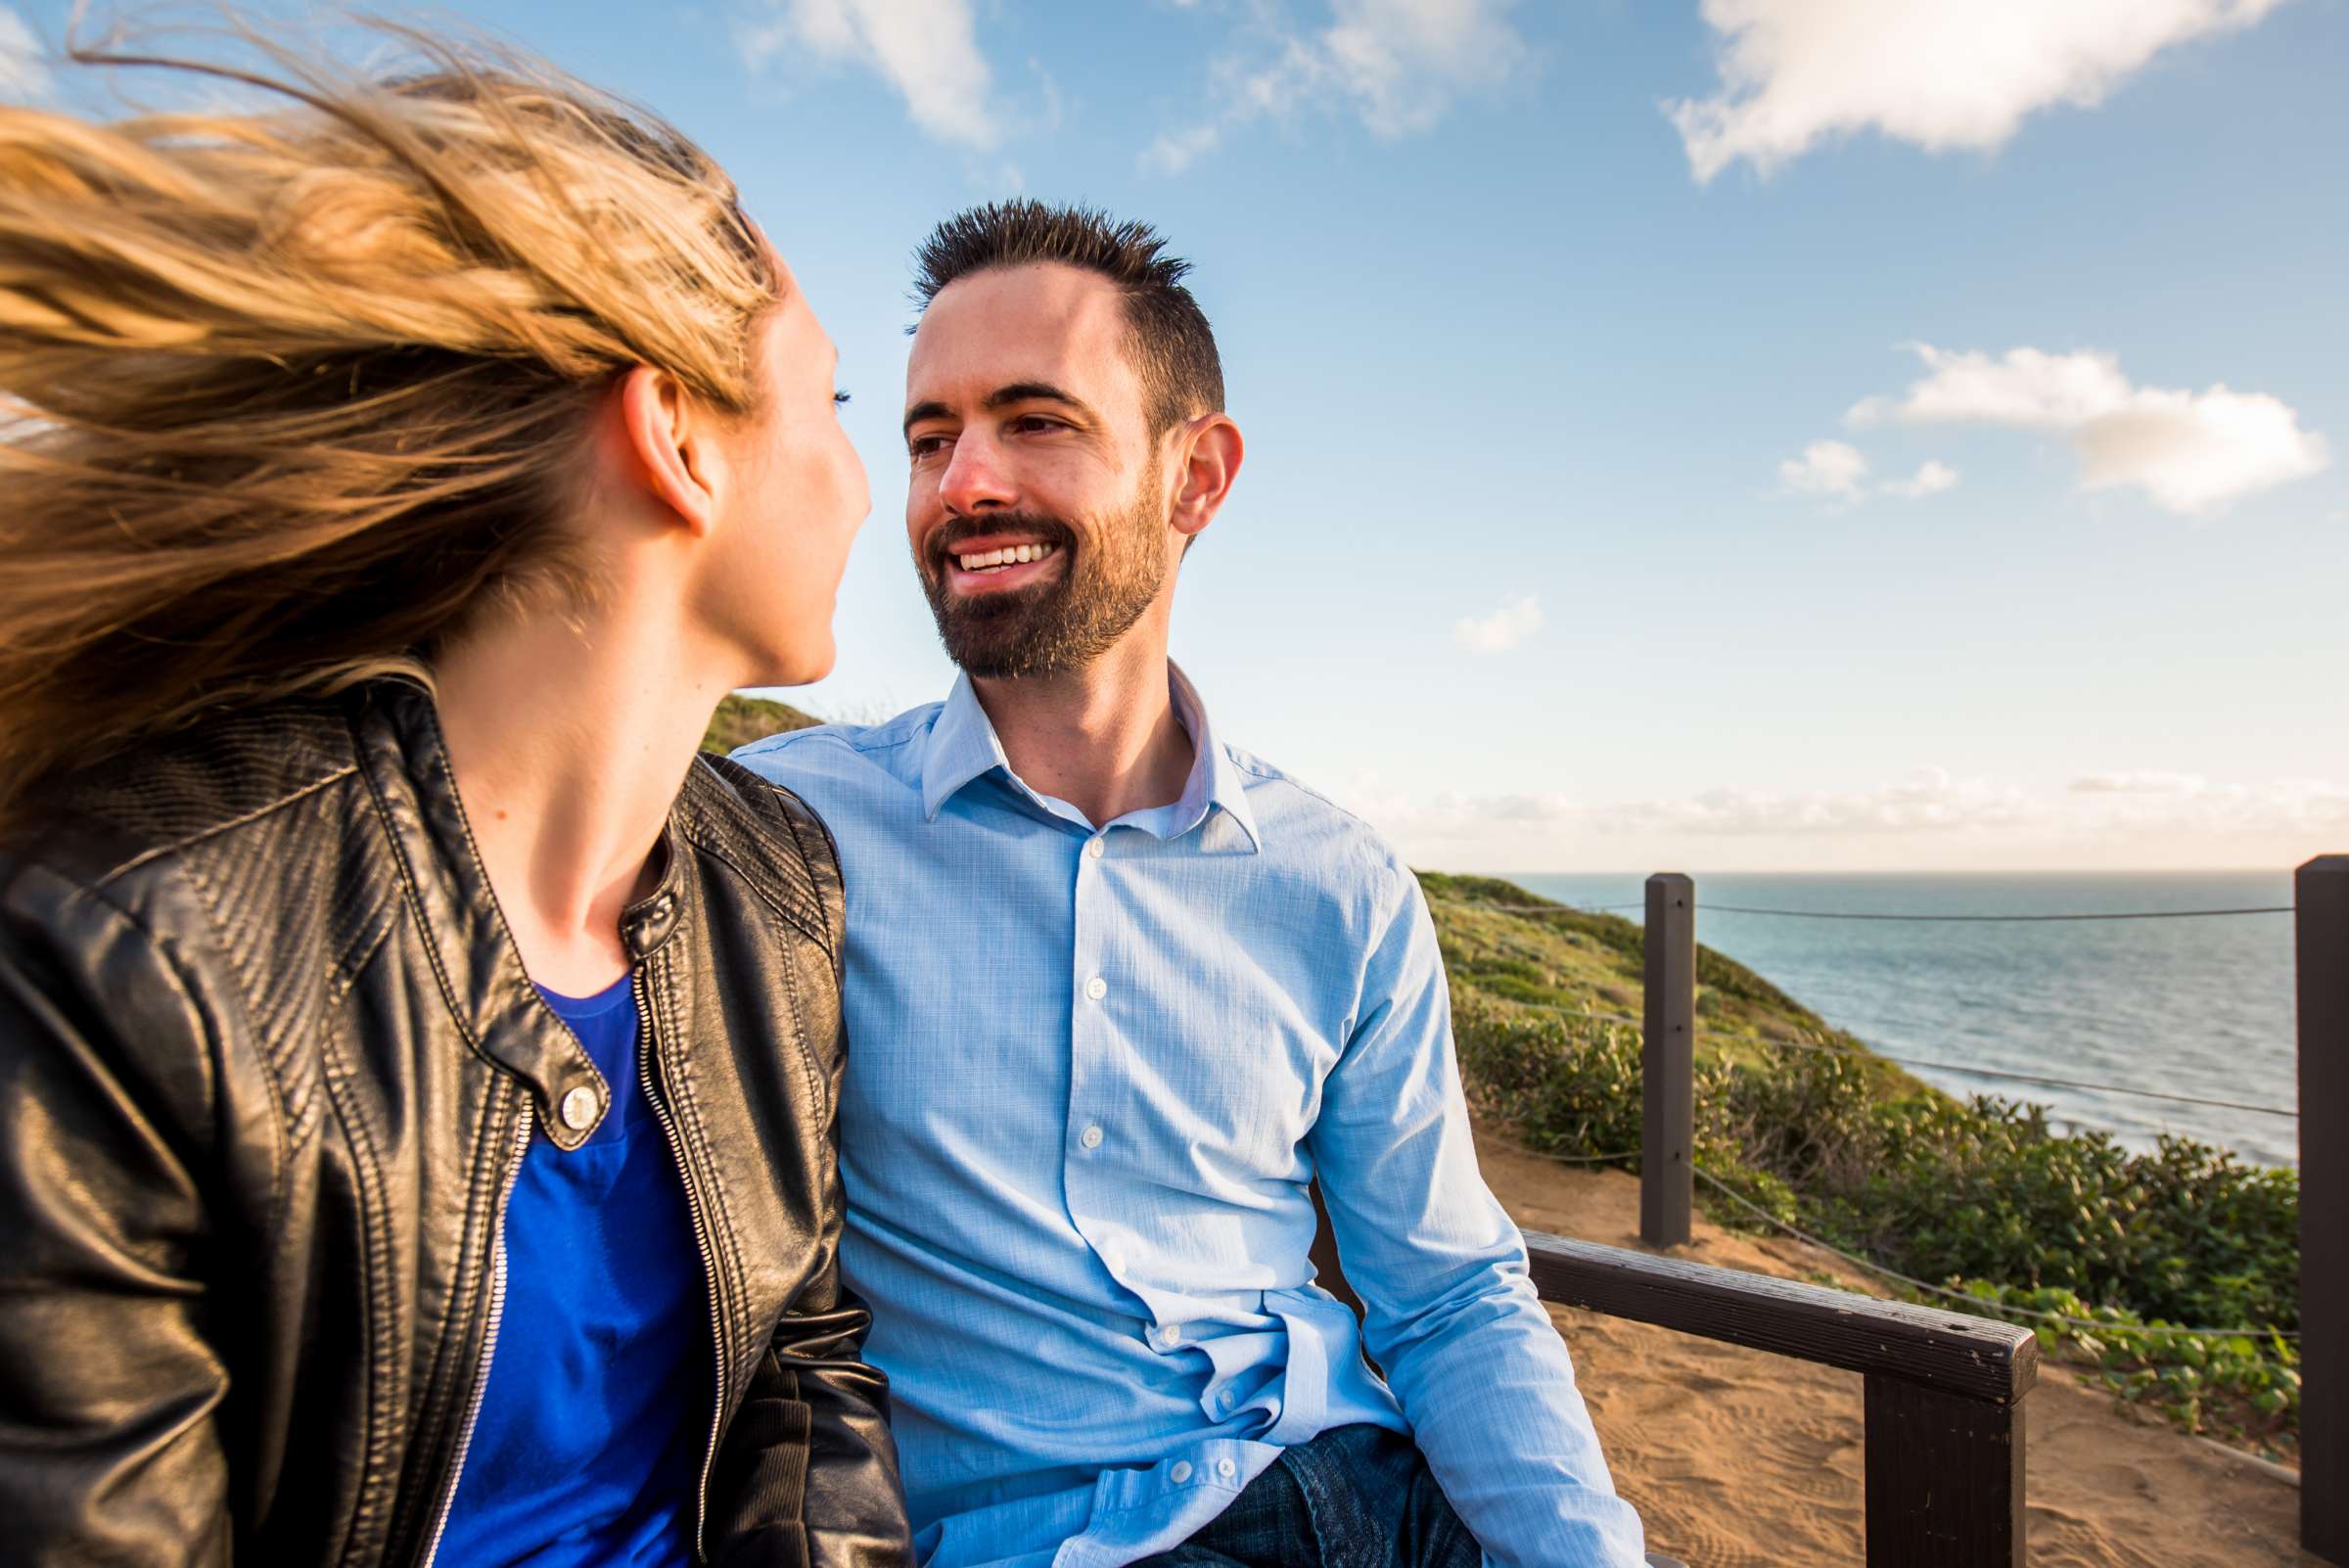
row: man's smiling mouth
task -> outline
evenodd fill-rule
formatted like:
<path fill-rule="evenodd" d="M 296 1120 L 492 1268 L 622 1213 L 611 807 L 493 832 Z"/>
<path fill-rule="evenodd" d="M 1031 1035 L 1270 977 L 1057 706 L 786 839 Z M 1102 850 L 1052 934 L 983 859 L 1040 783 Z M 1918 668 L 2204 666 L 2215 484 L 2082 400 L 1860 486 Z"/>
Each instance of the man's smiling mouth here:
<path fill-rule="evenodd" d="M 995 574 L 1012 567 L 1044 559 L 1056 553 L 1059 547 L 1049 543 L 1036 543 L 998 548 L 977 553 L 957 553 L 952 558 L 964 573 L 980 576 Z"/>

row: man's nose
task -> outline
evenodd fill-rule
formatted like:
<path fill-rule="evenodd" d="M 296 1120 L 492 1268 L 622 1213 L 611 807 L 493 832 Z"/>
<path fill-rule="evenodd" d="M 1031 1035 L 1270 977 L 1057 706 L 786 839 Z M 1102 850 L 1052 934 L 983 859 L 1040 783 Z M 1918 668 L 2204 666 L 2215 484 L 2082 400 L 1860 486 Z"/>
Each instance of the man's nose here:
<path fill-rule="evenodd" d="M 941 482 L 940 498 L 947 510 L 963 516 L 993 508 L 1008 508 L 1016 503 L 1016 492 L 998 447 L 978 432 L 965 432 L 957 438 Z"/>

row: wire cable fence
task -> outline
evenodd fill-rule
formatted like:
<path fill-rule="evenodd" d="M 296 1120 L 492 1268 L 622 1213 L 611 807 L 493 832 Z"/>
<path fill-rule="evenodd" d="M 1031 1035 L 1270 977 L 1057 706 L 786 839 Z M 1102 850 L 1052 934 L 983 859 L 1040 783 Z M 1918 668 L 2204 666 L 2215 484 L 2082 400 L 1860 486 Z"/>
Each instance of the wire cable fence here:
<path fill-rule="evenodd" d="M 1873 1273 L 1917 1290 L 1966 1304 L 1984 1315 L 2004 1314 L 2105 1333 L 2181 1337 L 2300 1341 L 2300 1331 L 2116 1323 L 2012 1306 L 1909 1275 L 1828 1242 L 1774 1216 L 1705 1170 L 1696 1167 L 1693 1174 L 1734 1203 L 1776 1229 Z"/>
<path fill-rule="evenodd" d="M 1562 903 L 1512 904 L 1471 899 L 1432 899 L 1427 900 L 1432 907 L 1462 908 L 1520 915 L 1597 914 L 1645 908 L 1644 901 L 1599 905 L 1578 905 Z"/>
<path fill-rule="evenodd" d="M 2090 912 L 2021 912 L 1976 913 L 1881 912 L 1803 910 L 1724 904 L 1700 901 L 1693 906 L 1699 911 L 1786 918 L 1854 921 L 1996 923 L 2066 922 L 2230 917 L 2294 913 L 2293 905 L 2251 906 L 2208 909 Z M 1644 902 L 1592 905 L 1559 903 L 1506 904 L 1480 900 L 1431 899 L 1431 904 L 1519 915 L 1596 914 L 1646 908 Z"/>
<path fill-rule="evenodd" d="M 1902 1065 L 2032 1084 L 2122 1094 L 2176 1103 L 2227 1109 L 2297 1120 L 2300 1112 L 2293 1109 L 2022 1073 L 1949 1062 L 1856 1050 L 1773 1037 L 1740 1037 L 1700 1031 L 1701 1038 L 1756 1043 Z"/>
<path fill-rule="evenodd" d="M 1495 1134 L 1486 1134 L 1484 1140 L 1495 1143 L 1515 1153 L 1565 1165 L 1593 1165 L 1639 1158 L 1641 1151 L 1635 1149 L 1602 1154 L 1579 1155 L 1563 1155 L 1545 1150 L 1537 1149 Z"/>

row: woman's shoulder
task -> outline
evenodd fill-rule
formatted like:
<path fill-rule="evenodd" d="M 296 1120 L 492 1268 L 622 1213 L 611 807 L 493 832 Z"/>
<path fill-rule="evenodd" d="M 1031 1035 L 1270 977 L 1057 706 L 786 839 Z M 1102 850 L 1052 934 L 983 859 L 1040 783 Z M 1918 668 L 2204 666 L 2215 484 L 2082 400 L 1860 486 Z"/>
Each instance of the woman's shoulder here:
<path fill-rule="evenodd" d="M 242 837 L 264 837 L 303 803 L 315 801 L 357 773 L 349 723 L 340 704 L 297 701 L 215 716 L 182 730 L 143 740 L 58 777 L 36 791 L 16 814 L 0 861 L 12 868 L 35 865 L 76 884 L 96 889 L 119 882 L 142 869 L 207 851 L 220 852 Z"/>
<path fill-rule="evenodd" d="M 677 827 L 692 842 L 733 873 L 760 885 L 760 893 L 790 915 L 812 918 L 821 928 L 810 932 L 830 947 L 844 924 L 844 897 L 838 849 L 827 826 L 796 793 L 724 757 L 709 752 L 698 754 L 678 799 Z"/>

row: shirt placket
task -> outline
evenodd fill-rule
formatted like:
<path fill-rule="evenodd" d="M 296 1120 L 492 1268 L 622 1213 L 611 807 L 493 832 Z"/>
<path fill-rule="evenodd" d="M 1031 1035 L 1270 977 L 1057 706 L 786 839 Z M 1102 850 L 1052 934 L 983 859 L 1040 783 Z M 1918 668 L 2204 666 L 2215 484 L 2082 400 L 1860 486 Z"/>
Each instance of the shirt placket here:
<path fill-rule="evenodd" d="M 1107 853 L 1106 834 L 1096 833 L 1084 840 L 1076 854 L 1071 980 L 1072 984 L 1070 1099 L 1065 1134 L 1064 1182 L 1073 1221 L 1113 1277 L 1120 1277 L 1124 1260 L 1103 1249 L 1095 1222 L 1107 1148 L 1116 1132 L 1109 1110 L 1115 1102 L 1112 1005 L 1117 977 L 1109 973 L 1114 901 L 1104 871 Z"/>

